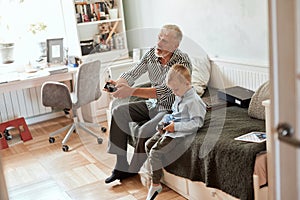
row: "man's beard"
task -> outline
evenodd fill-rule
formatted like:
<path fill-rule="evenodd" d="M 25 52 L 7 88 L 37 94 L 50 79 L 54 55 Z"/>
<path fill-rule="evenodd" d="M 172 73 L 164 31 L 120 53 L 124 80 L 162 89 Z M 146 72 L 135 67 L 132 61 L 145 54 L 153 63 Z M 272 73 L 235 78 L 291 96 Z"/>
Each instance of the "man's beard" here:
<path fill-rule="evenodd" d="M 161 58 L 162 56 L 163 55 L 159 55 L 155 50 L 155 55 L 157 58 Z"/>
<path fill-rule="evenodd" d="M 171 52 L 163 52 L 163 50 L 162 50 L 157 47 L 156 46 L 155 52 L 155 56 L 159 58 L 166 58 L 164 57 L 169 56 L 167 55 Z M 158 54 L 158 50 L 162 51 L 161 52 L 161 54 Z"/>

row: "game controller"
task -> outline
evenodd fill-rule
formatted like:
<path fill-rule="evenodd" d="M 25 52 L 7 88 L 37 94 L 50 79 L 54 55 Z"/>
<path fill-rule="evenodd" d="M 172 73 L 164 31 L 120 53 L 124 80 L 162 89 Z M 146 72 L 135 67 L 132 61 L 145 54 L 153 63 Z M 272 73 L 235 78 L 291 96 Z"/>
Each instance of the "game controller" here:
<path fill-rule="evenodd" d="M 159 123 L 157 127 L 159 131 L 160 130 L 164 132 L 166 131 L 162 129 L 170 124 L 170 122 L 161 122 L 163 123 Z"/>
<path fill-rule="evenodd" d="M 109 82 L 106 82 L 105 86 L 103 87 L 109 91 L 107 92 L 115 92 L 117 89 L 115 85 Z"/>

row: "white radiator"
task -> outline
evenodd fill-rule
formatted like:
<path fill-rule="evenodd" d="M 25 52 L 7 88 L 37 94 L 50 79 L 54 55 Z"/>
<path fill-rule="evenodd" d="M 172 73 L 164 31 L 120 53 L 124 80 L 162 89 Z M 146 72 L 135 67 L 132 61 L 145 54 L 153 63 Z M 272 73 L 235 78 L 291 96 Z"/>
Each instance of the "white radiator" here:
<path fill-rule="evenodd" d="M 269 79 L 269 67 L 267 66 L 252 65 L 240 63 L 236 63 L 227 61 L 213 60 L 216 65 L 212 65 L 212 73 L 210 83 L 211 86 L 218 88 L 224 88 L 234 86 L 239 86 L 255 91 L 258 87 Z"/>
<path fill-rule="evenodd" d="M 8 121 L 9 120 L 20 117 L 24 117 L 26 118 L 43 114 L 51 112 L 51 108 L 49 107 L 45 107 L 42 105 L 41 98 L 41 86 L 39 87 L 17 90 L 5 93 L 0 93 L 0 122 Z"/>

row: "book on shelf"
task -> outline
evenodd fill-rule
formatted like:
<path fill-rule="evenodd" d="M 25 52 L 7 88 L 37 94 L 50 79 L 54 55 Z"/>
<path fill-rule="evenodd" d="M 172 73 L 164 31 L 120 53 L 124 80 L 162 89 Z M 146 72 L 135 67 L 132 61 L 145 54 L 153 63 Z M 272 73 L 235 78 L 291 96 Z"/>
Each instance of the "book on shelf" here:
<path fill-rule="evenodd" d="M 75 10 L 77 17 L 77 23 L 88 22 L 92 21 L 103 20 L 107 19 L 105 15 L 108 12 L 104 2 L 96 2 L 92 3 L 82 2 L 75 2 Z"/>
<path fill-rule="evenodd" d="M 234 139 L 236 140 L 249 142 L 260 143 L 266 141 L 266 133 L 264 132 L 253 131 L 253 132 L 248 133 L 235 138 Z"/>

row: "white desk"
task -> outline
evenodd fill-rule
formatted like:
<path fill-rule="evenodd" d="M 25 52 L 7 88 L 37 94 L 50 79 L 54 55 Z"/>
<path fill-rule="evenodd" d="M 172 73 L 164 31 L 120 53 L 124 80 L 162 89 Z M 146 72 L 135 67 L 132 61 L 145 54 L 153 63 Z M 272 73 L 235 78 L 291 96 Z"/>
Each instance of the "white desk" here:
<path fill-rule="evenodd" d="M 69 68 L 69 72 L 47 76 L 37 77 L 31 77 L 27 79 L 0 84 L 0 122 L 9 120 L 21 116 L 25 117 L 27 123 L 29 124 L 50 119 L 61 115 L 63 113 L 52 113 L 51 108 L 43 106 L 41 102 L 41 93 L 40 95 L 41 85 L 46 81 L 61 81 L 59 82 L 72 81 L 73 84 L 75 80 L 76 68 Z M 107 120 L 106 111 L 110 102 L 110 96 L 106 92 L 102 92 L 102 95 L 99 100 L 83 107 L 82 111 L 83 119 L 89 122 L 102 122 Z M 101 63 L 101 68 L 100 87 L 102 88 L 107 80 L 109 79 L 109 73 L 116 80 L 116 75 L 128 70 L 129 67 L 133 64 L 132 59 L 125 59 L 123 60 L 114 61 L 106 63 Z M 2 68 L 0 64 L 0 77 Z M 114 71 L 114 74 L 109 72 Z"/>
<path fill-rule="evenodd" d="M 57 74 L 52 75 L 38 76 L 36 78 L 34 73 L 29 73 L 23 74 L 20 76 L 27 79 L 18 80 L 0 84 L 0 122 L 10 120 L 18 117 L 22 117 L 29 118 L 35 116 L 41 116 L 47 113 L 51 113 L 51 108 L 44 107 L 41 102 L 41 92 L 40 92 L 42 84 L 46 81 L 58 81 L 62 82 L 66 81 L 70 81 L 70 85 L 72 88 L 72 83 L 74 83 L 76 72 L 76 68 L 69 68 L 68 72 Z M 43 120 L 37 118 L 34 120 L 28 120 L 27 124 L 34 123 Z"/>
<path fill-rule="evenodd" d="M 32 77 L 30 77 L 26 79 L 13 81 L 5 83 L 1 83 L 0 86 L 0 94 L 3 93 L 12 91 L 20 89 L 24 89 L 29 88 L 40 86 L 46 81 L 69 81 L 67 80 L 73 81 L 75 80 L 76 68 L 69 68 L 69 71 L 65 73 L 56 74 L 52 75 L 42 76 L 35 77 L 32 73 Z M 31 75 L 27 73 L 29 77 Z"/>

